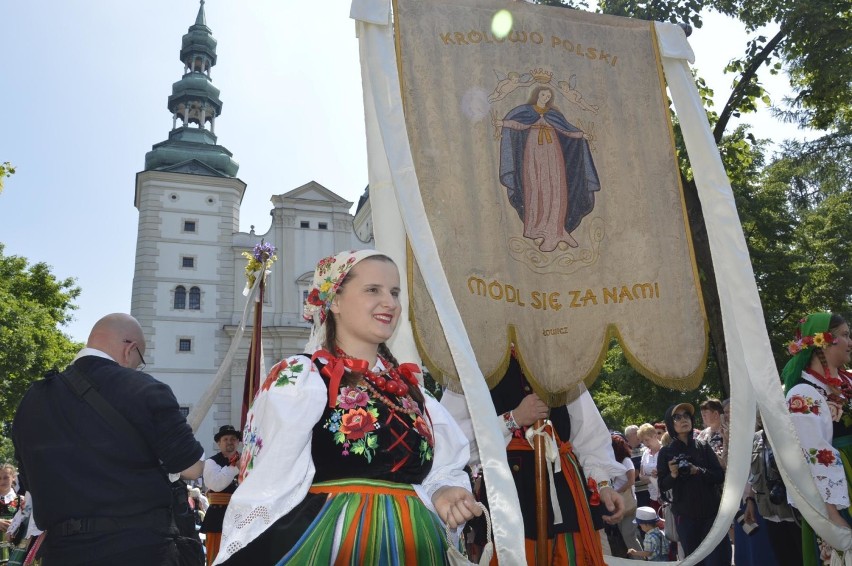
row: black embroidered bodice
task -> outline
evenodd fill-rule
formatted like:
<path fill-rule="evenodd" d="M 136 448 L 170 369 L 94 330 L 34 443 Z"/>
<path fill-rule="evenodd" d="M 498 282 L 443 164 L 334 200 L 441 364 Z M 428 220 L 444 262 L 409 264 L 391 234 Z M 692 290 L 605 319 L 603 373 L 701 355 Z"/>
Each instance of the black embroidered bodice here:
<path fill-rule="evenodd" d="M 313 429 L 311 453 L 316 469 L 314 481 L 319 482 L 353 477 L 416 484 L 421 483 L 431 470 L 433 454 L 433 438 L 425 407 L 408 398 L 386 394 L 387 398 L 409 412 L 393 409 L 381 400 L 362 383 L 354 387 L 341 384 L 335 407 L 326 406 L 322 416 Z"/>

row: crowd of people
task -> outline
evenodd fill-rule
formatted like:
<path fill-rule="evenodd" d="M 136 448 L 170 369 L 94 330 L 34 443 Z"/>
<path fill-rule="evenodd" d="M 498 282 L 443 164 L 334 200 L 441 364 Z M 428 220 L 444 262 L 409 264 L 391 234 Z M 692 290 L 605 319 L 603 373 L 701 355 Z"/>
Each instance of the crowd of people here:
<path fill-rule="evenodd" d="M 0 561 L 10 558 L 10 549 L 23 550 L 21 564 L 88 566 L 125 565 L 408 564 L 446 564 L 462 554 L 476 561 L 486 551 L 488 494 L 465 396 L 447 388 L 439 401 L 423 387 L 419 363 L 397 361 L 387 345 L 401 317 L 399 268 L 389 257 L 373 249 L 340 253 L 319 261 L 303 311 L 313 330 L 305 351 L 276 363 L 260 387 L 241 431 L 224 424 L 213 437 L 219 452 L 207 458 L 182 414 L 170 388 L 144 372 L 145 339 L 138 321 L 126 314 L 111 314 L 98 321 L 72 365 L 33 384 L 20 403 L 11 431 L 18 465 L 0 466 L 0 531 L 5 541 Z M 506 374 L 491 391 L 495 414 L 485 420 L 502 433 L 519 502 L 526 546 L 520 562 L 533 565 L 543 550 L 553 566 L 604 566 L 607 555 L 650 561 L 674 560 L 694 552 L 708 534 L 718 512 L 727 464 L 728 404 L 708 398 L 698 408 L 684 401 L 668 408 L 659 422 L 630 425 L 622 432 L 608 430 L 588 391 L 582 390 L 563 405 L 548 407 L 527 379 L 520 359 L 512 353 Z M 851 419 L 852 379 L 845 369 L 852 347 L 847 323 L 837 315 L 817 312 L 801 320 L 783 376 L 789 411 L 832 522 L 848 527 Z M 751 472 L 736 523 L 701 564 L 717 566 L 824 564 L 844 557 L 819 537 L 791 504 L 765 433 L 754 432 Z M 545 435 L 557 454 L 548 461 L 550 483 L 538 483 L 531 437 Z M 186 533 L 178 509 L 178 501 L 198 518 Z M 542 489 L 547 513 L 539 514 Z M 195 529 L 206 539 L 203 553 Z"/>

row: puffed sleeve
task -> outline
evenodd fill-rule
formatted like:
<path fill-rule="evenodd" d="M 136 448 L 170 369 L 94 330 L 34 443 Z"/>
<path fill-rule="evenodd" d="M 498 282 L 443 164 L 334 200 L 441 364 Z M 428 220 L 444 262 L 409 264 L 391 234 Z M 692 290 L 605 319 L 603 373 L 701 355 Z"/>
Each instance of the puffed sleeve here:
<path fill-rule="evenodd" d="M 320 420 L 327 398 L 326 385 L 308 357 L 294 356 L 275 365 L 262 385 L 247 416 L 243 433 L 244 445 L 241 461 L 242 481 L 230 500 L 224 521 L 221 548 L 215 564 L 222 562 L 259 535 L 304 499 L 312 482 L 315 470 L 311 455 L 312 428 Z"/>
<path fill-rule="evenodd" d="M 832 445 L 832 420 L 830 408 L 823 394 L 810 384 L 801 383 L 790 389 L 786 396 L 787 408 L 798 435 L 806 459 L 819 491 L 825 501 L 841 509 L 849 507 L 850 503 L 845 475 L 839 452 Z"/>
<path fill-rule="evenodd" d="M 432 501 L 432 497 L 439 488 L 446 486 L 456 486 L 470 490 L 470 480 L 468 474 L 463 469 L 470 459 L 469 443 L 464 434 L 447 410 L 427 392 L 423 389 L 426 402 L 426 409 L 431 422 L 434 441 L 434 450 L 432 468 L 422 484 L 413 484 L 414 489 L 427 508 L 435 512 Z"/>
<path fill-rule="evenodd" d="M 474 470 L 480 463 L 480 457 L 470 414 L 464 395 L 453 392 L 449 390 L 444 390 L 440 403 L 449 413 L 469 442 L 470 454 L 469 466 Z M 494 426 L 498 427 L 504 438 L 505 445 L 508 446 L 511 439 L 511 433 L 506 425 L 506 421 L 500 415 L 494 415 Z"/>
<path fill-rule="evenodd" d="M 570 441 L 586 476 L 592 478 L 596 481 L 608 481 L 625 473 L 625 469 L 615 458 L 610 434 L 591 396 L 588 391 L 584 391 L 578 397 L 566 405 L 570 418 L 571 430 Z"/>
<path fill-rule="evenodd" d="M 206 486 L 214 491 L 222 491 L 228 487 L 240 470 L 235 466 L 225 465 L 227 466 L 219 466 L 211 457 L 205 461 L 203 473 L 203 479 Z"/>

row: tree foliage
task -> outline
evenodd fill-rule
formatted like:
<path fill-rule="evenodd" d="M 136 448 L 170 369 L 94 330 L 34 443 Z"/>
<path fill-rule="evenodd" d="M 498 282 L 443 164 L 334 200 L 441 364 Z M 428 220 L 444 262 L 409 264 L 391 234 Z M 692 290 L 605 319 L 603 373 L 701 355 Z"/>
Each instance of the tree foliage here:
<path fill-rule="evenodd" d="M 636 424 L 661 422 L 668 407 L 675 403 L 686 402 L 692 403 L 697 410 L 700 403 L 708 398 L 723 398 L 718 370 L 712 362 L 701 385 L 697 389 L 687 392 L 662 387 L 638 375 L 629 365 L 619 344 L 613 341 L 609 350 L 600 375 L 590 391 L 607 426 L 612 430 L 623 431 L 628 424 Z"/>
<path fill-rule="evenodd" d="M 4 186 L 4 182 L 5 178 L 9 177 L 16 172 L 15 168 L 11 163 L 7 161 L 0 164 L 0 193 L 2 193 Z"/>
<path fill-rule="evenodd" d="M 17 467 L 14 456 L 14 447 L 11 438 L 0 436 L 0 465 L 7 463 L 11 463 Z"/>
<path fill-rule="evenodd" d="M 73 278 L 57 279 L 51 272 L 51 267 L 44 263 L 29 264 L 24 257 L 3 255 L 4 247 L 0 242 L 0 420 L 5 426 L 6 432 L 21 398 L 31 382 L 41 377 L 50 369 L 67 365 L 82 345 L 75 342 L 60 329 L 71 320 L 71 313 L 76 307 L 73 302 L 81 293 Z"/>
<path fill-rule="evenodd" d="M 787 358 L 783 354 L 783 342 L 791 338 L 798 319 L 809 312 L 820 310 L 835 311 L 848 316 L 852 307 L 852 242 L 848 237 L 848 226 L 852 211 L 852 127 L 842 126 L 836 131 L 809 142 L 786 142 L 777 158 L 762 171 L 761 184 L 751 192 L 737 195 L 738 205 L 748 239 L 769 332 L 779 363 Z"/>

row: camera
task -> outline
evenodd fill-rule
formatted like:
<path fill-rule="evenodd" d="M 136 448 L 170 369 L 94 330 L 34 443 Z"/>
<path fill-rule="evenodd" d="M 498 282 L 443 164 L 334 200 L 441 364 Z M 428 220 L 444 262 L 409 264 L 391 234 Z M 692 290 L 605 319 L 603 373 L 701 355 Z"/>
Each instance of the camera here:
<path fill-rule="evenodd" d="M 787 499 L 786 488 L 783 481 L 779 480 L 770 481 L 768 486 L 769 488 L 769 492 L 768 497 L 771 503 L 775 505 L 787 504 Z"/>
<path fill-rule="evenodd" d="M 689 474 L 691 469 L 691 465 L 688 456 L 685 454 L 680 454 L 676 456 L 675 455 L 674 459 L 677 465 L 678 474 Z"/>

